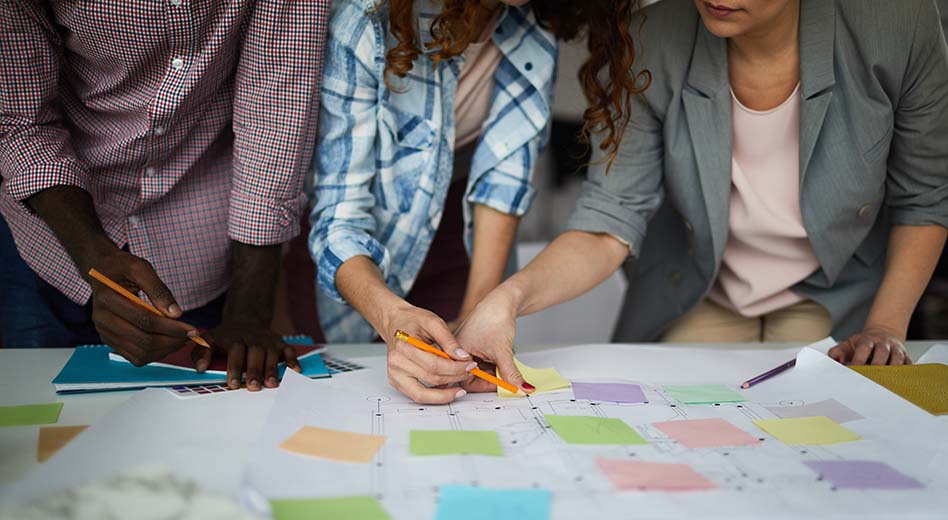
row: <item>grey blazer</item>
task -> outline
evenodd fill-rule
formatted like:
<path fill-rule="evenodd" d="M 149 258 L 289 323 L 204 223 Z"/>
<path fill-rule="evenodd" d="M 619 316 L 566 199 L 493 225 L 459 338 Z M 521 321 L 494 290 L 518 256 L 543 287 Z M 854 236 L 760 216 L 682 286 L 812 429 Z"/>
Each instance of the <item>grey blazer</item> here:
<path fill-rule="evenodd" d="M 802 216 L 820 268 L 792 290 L 823 305 L 833 317 L 833 334 L 843 338 L 862 328 L 883 273 L 890 225 L 948 225 L 948 52 L 934 0 L 802 0 L 800 28 L 801 90 L 800 152 Z M 657 340 L 673 321 L 701 301 L 715 282 L 728 236 L 729 199 L 731 190 L 731 102 L 725 41 L 706 31 L 692 0 L 664 0 L 642 10 L 633 25 L 638 67 L 652 71 L 652 86 L 633 102 L 632 116 L 613 167 L 607 174 L 604 164 L 592 167 L 568 228 L 613 235 L 629 243 L 633 261 L 625 265 L 630 284 L 614 339 L 621 342 Z"/>

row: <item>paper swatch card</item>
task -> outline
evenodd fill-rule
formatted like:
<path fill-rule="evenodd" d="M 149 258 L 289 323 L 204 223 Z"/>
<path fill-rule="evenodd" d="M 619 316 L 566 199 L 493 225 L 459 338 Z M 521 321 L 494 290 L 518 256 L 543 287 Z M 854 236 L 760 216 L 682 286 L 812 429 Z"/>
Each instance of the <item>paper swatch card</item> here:
<path fill-rule="evenodd" d="M 588 416 L 572 416 L 544 415 L 546 420 L 561 439 L 570 444 L 599 445 L 638 445 L 647 444 L 646 440 L 637 432 L 620 419 Z"/>
<path fill-rule="evenodd" d="M 827 461 L 805 461 L 804 464 L 809 467 L 819 475 L 821 479 L 830 483 L 835 489 L 888 489 L 892 490 L 919 489 L 925 487 L 920 482 L 899 472 L 887 464 L 875 461 L 841 460 L 831 460 Z"/>
<path fill-rule="evenodd" d="M 581 399 L 593 401 L 632 404 L 646 404 L 648 401 L 641 387 L 635 384 L 619 383 L 586 383 L 574 382 L 572 385 L 575 399 Z"/>
<path fill-rule="evenodd" d="M 653 425 L 663 433 L 680 444 L 691 449 L 754 445 L 761 443 L 759 439 L 738 428 L 726 420 L 715 418 L 710 419 L 680 420 L 655 423 Z"/>
<path fill-rule="evenodd" d="M 730 388 L 724 385 L 714 384 L 716 385 L 683 385 L 665 386 L 663 389 L 670 397 L 684 404 L 689 405 L 741 402 L 746 402 L 745 398 Z"/>
<path fill-rule="evenodd" d="M 767 409 L 779 417 L 785 418 L 823 416 L 827 417 L 836 422 L 841 423 L 862 419 L 864 417 L 833 398 L 812 403 L 808 403 L 798 406 L 766 406 Z"/>
<path fill-rule="evenodd" d="M 493 431 L 466 431 L 444 430 L 410 430 L 410 452 L 414 455 L 476 455 L 503 456 L 503 451 L 497 433 Z"/>
<path fill-rule="evenodd" d="M 308 426 L 304 426 L 281 444 L 280 448 L 291 453 L 345 462 L 365 463 L 370 462 L 385 441 L 385 437 Z"/>
<path fill-rule="evenodd" d="M 49 426 L 40 428 L 39 433 L 37 449 L 37 460 L 40 464 L 48 459 L 89 426 Z"/>
<path fill-rule="evenodd" d="M 494 489 L 468 486 L 450 485 L 452 486 L 441 486 L 438 501 L 436 520 L 547 520 L 550 516 L 551 491 L 540 489 Z"/>
<path fill-rule="evenodd" d="M 305 499 L 276 499 L 269 501 L 273 520 L 349 520 L 353 519 L 364 520 L 388 520 L 390 517 L 375 498 L 367 496 L 356 496 L 356 497 Z"/>
<path fill-rule="evenodd" d="M 555 368 L 533 368 L 526 365 L 515 359 L 516 366 L 523 376 L 526 381 L 536 387 L 535 394 L 553 391 L 568 388 L 571 386 L 569 381 L 562 376 Z M 515 398 L 519 396 L 498 386 L 498 396 L 502 398 Z M 498 377 L 501 377 L 498 371 Z"/>
<path fill-rule="evenodd" d="M 824 416 L 780 419 L 757 420 L 753 421 L 759 428 L 783 442 L 790 445 L 825 445 L 856 441 L 862 439 L 859 435 L 853 432 Z"/>
<path fill-rule="evenodd" d="M 714 483 L 695 471 L 687 464 L 660 463 L 629 460 L 599 459 L 597 463 L 613 485 L 620 490 L 657 491 L 696 491 L 717 489 Z"/>
<path fill-rule="evenodd" d="M 0 406 L 0 427 L 20 426 L 24 426 L 48 424 L 55 424 L 58 420 L 61 411 L 63 406 L 62 402 L 55 403 L 12 406 Z"/>

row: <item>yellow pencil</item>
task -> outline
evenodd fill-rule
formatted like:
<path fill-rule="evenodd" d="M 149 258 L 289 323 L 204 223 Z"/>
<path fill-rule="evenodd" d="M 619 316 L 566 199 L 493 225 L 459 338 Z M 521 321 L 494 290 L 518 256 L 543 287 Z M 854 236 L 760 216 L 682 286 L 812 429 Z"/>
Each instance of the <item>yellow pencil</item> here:
<path fill-rule="evenodd" d="M 400 330 L 396 330 L 395 335 L 396 339 L 403 341 L 419 349 L 439 356 L 445 359 L 454 360 L 450 356 L 441 350 L 414 337 Z M 523 391 L 493 375 L 478 368 L 475 368 L 469 372 L 473 375 L 498 386 L 512 393 L 520 395 L 526 395 Z"/>
<path fill-rule="evenodd" d="M 136 296 L 126 289 L 93 268 L 89 270 L 89 275 L 118 293 L 130 301 L 155 314 L 162 317 L 166 317 L 160 310 Z M 195 343 L 206 348 L 210 348 L 210 346 L 201 336 L 196 336 L 190 339 Z"/>

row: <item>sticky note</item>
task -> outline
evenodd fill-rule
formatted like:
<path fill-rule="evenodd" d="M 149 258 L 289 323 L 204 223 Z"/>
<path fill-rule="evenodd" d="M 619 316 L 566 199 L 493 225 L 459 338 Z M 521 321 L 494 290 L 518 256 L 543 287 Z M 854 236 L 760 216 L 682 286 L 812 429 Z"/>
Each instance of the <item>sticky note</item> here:
<path fill-rule="evenodd" d="M 546 520 L 550 517 L 551 495 L 548 490 L 536 489 L 495 489 L 453 485 L 441 487 L 438 500 L 436 520 Z"/>
<path fill-rule="evenodd" d="M 635 445 L 648 444 L 644 438 L 620 419 L 588 416 L 571 416 L 545 415 L 546 420 L 561 439 L 570 444 L 599 445 Z"/>
<path fill-rule="evenodd" d="M 308 426 L 304 426 L 279 445 L 281 449 L 297 454 L 346 462 L 365 463 L 371 461 L 385 441 L 385 437 Z"/>
<path fill-rule="evenodd" d="M 0 427 L 13 426 L 23 426 L 49 424 L 55 424 L 58 420 L 61 411 L 63 406 L 62 402 L 31 405 L 11 406 L 4 406 L 0 407 Z"/>
<path fill-rule="evenodd" d="M 753 421 L 759 428 L 787 444 L 794 445 L 826 445 L 861 440 L 860 436 L 824 416 L 759 420 Z"/>
<path fill-rule="evenodd" d="M 575 399 L 581 399 L 593 401 L 622 403 L 639 404 L 643 404 L 648 402 L 647 398 L 642 390 L 641 386 L 634 384 L 612 383 L 572 383 L 572 387 Z"/>
<path fill-rule="evenodd" d="M 775 406 L 777 407 L 766 406 L 767 409 L 776 415 L 781 418 L 809 417 L 816 416 L 825 416 L 836 422 L 841 423 L 864 419 L 861 415 L 834 399 L 829 399 L 812 403 L 808 403 L 798 406 Z"/>
<path fill-rule="evenodd" d="M 568 388 L 571 386 L 570 382 L 566 379 L 554 368 L 532 368 L 515 359 L 515 363 L 525 380 L 536 387 L 535 394 L 553 391 Z M 498 396 L 502 398 L 514 398 L 519 396 L 498 386 Z M 499 370 L 496 374 L 500 377 Z"/>
<path fill-rule="evenodd" d="M 348 520 L 352 519 L 365 520 L 389 520 L 389 516 L 375 498 L 367 496 L 357 496 L 353 497 L 306 499 L 271 499 L 270 504 L 273 520 L 311 520 L 317 518 L 321 520 Z"/>
<path fill-rule="evenodd" d="M 710 490 L 718 488 L 715 484 L 685 464 L 647 462 L 630 460 L 598 459 L 598 464 L 612 484 L 620 490 L 661 491 L 687 491 Z"/>
<path fill-rule="evenodd" d="M 410 452 L 414 455 L 456 455 L 460 454 L 502 456 L 503 452 L 497 433 L 493 431 L 464 431 L 442 430 L 411 430 L 410 435 Z"/>
<path fill-rule="evenodd" d="M 724 385 L 690 385 L 686 386 L 666 386 L 662 389 L 674 399 L 684 404 L 704 404 L 723 403 L 742 402 L 747 401 L 741 395 Z"/>
<path fill-rule="evenodd" d="M 45 461 L 67 444 L 80 433 L 85 430 L 88 426 L 63 426 L 61 427 L 41 427 L 39 433 L 37 451 L 37 461 L 41 463 Z"/>
<path fill-rule="evenodd" d="M 829 482 L 835 489 L 919 489 L 925 487 L 920 482 L 899 472 L 887 464 L 875 461 L 843 460 L 830 460 L 828 461 L 805 461 L 804 464 L 816 472 L 822 480 Z"/>
<path fill-rule="evenodd" d="M 760 443 L 759 439 L 742 430 L 725 420 L 717 418 L 710 419 L 680 420 L 654 423 L 655 427 L 667 436 L 686 447 L 693 449 L 751 445 Z"/>

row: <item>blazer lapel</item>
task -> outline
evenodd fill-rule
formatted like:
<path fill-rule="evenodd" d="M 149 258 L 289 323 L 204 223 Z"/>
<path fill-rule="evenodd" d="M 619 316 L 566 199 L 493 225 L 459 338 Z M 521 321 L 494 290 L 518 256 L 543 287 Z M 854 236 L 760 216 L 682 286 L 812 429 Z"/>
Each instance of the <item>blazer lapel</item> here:
<path fill-rule="evenodd" d="M 730 91 L 729 86 L 726 41 L 711 34 L 699 19 L 698 24 L 698 34 L 687 79 L 688 86 L 683 90 L 682 97 L 697 165 L 702 195 L 708 216 L 714 248 L 716 265 L 720 263 L 727 238 L 731 184 L 731 166 L 732 144 Z"/>
<path fill-rule="evenodd" d="M 800 122 L 800 178 L 801 186 L 807 174 L 810 161 L 832 98 L 832 88 L 835 84 L 834 60 L 835 14 L 832 2 L 825 0 L 809 0 L 801 3 L 800 40 L 801 91 L 802 95 Z"/>

